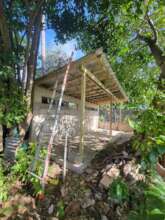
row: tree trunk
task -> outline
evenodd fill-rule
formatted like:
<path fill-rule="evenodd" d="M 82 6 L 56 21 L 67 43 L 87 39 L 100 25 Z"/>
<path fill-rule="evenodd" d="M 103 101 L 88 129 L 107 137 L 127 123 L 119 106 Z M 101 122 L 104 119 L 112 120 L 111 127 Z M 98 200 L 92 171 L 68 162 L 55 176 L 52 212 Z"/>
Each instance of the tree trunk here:
<path fill-rule="evenodd" d="M 11 44 L 9 30 L 6 20 L 4 13 L 3 5 L 3 1 L 1 0 L 0 1 L 0 32 L 2 37 L 3 45 L 3 47 L 2 45 L 5 55 L 10 55 L 7 53 L 9 53 L 11 48 Z"/>
<path fill-rule="evenodd" d="M 31 123 L 32 118 L 32 114 L 31 110 L 32 106 L 32 99 L 33 87 L 35 75 L 37 60 L 37 56 L 38 52 L 40 35 L 41 29 L 41 12 L 40 12 L 37 18 L 35 23 L 33 36 L 31 48 L 30 52 L 30 56 L 28 60 L 27 69 L 27 77 L 26 90 L 27 106 L 30 111 L 27 116 L 23 123 L 21 123 L 19 127 L 20 131 L 20 135 L 22 140 L 23 140 L 28 130 Z"/>
<path fill-rule="evenodd" d="M 162 87 L 162 80 L 165 79 L 165 56 L 163 55 L 163 51 L 159 48 L 157 44 L 151 40 L 149 42 L 148 40 L 148 45 L 154 58 L 155 58 L 156 64 L 159 66 L 160 70 L 159 82 L 158 89 L 161 89 Z"/>

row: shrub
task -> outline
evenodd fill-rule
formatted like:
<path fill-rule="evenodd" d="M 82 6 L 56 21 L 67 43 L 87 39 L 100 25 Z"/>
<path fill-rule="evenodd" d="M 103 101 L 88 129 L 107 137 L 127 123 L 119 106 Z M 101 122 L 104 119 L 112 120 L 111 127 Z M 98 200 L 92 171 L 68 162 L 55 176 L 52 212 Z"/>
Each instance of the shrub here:
<path fill-rule="evenodd" d="M 110 186 L 108 192 L 108 196 L 109 200 L 110 200 L 116 203 L 120 203 L 124 201 L 128 200 L 129 196 L 129 192 L 127 184 L 120 178 L 118 178 L 114 180 Z"/>
<path fill-rule="evenodd" d="M 142 200 L 140 205 L 139 206 L 136 210 L 132 210 L 129 215 L 129 220 L 164 220 L 165 218 L 165 185 L 164 181 L 161 177 L 157 176 L 155 176 L 154 179 L 147 189 L 144 191 L 145 199 L 144 201 Z"/>
<path fill-rule="evenodd" d="M 23 182 L 29 184 L 27 183 L 31 183 L 33 187 L 34 193 L 35 194 L 37 194 L 41 192 L 42 190 L 40 182 L 40 180 L 30 174 L 29 173 L 28 171 L 29 169 L 32 165 L 34 158 L 35 153 L 36 145 L 35 143 L 31 143 L 27 149 L 21 148 L 17 151 L 16 160 L 16 162 L 11 169 L 12 173 L 12 175 L 16 176 Z M 43 171 L 43 162 L 40 160 L 38 160 L 36 164 L 36 169 L 35 171 L 36 175 L 41 176 Z M 41 152 L 40 153 L 40 157 L 44 158 L 46 152 L 45 149 L 42 148 Z"/>
<path fill-rule="evenodd" d="M 2 161 L 0 161 L 0 202 L 7 200 L 8 196 L 8 189 L 9 187 L 8 183 L 6 175 L 5 177 L 3 170 L 4 172 L 4 168 L 2 164 Z"/>

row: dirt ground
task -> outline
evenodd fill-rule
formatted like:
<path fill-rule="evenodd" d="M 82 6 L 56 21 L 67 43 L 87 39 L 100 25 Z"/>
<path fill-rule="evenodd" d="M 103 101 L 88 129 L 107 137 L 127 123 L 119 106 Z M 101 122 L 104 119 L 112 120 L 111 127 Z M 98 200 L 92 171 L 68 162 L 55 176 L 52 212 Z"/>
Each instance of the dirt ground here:
<path fill-rule="evenodd" d="M 74 138 L 69 138 L 68 143 L 68 168 L 74 171 L 80 172 L 81 173 L 85 167 L 89 166 L 92 160 L 98 152 L 106 148 L 109 143 L 114 143 L 114 142 L 118 143 L 122 143 L 128 140 L 132 135 L 132 133 L 130 132 L 115 131 L 114 129 L 112 132 L 112 136 L 110 136 L 109 131 L 104 129 L 99 129 L 96 131 L 91 131 L 85 134 L 84 147 L 84 152 L 83 165 L 78 168 L 79 169 L 75 169 L 73 168 L 78 167 L 79 163 L 79 147 L 80 143 L 79 141 L 80 137 L 78 136 L 72 137 Z M 62 140 L 58 140 L 58 141 L 54 147 L 53 152 L 54 156 L 53 154 L 52 158 L 54 157 L 56 162 L 61 164 L 62 165 L 63 164 L 64 152 L 64 147 L 65 139 L 60 139 Z"/>
<path fill-rule="evenodd" d="M 138 154 L 132 150 L 131 143 L 132 134 L 124 134 L 119 133 L 110 140 L 103 133 L 102 137 L 94 138 L 95 142 L 99 141 L 100 145 L 99 149 L 94 145 L 90 151 L 95 153 L 92 160 L 90 156 L 90 163 L 81 175 L 68 170 L 65 182 L 62 181 L 62 171 L 48 181 L 44 195 L 35 197 L 29 194 L 31 187 L 30 185 L 25 187 L 18 181 L 13 185 L 10 197 L 8 201 L 2 205 L 3 210 L 5 210 L 5 216 L 0 213 L 0 219 L 5 220 L 13 220 L 17 219 L 26 220 L 99 220 L 126 220 L 130 208 L 133 204 L 130 199 L 120 204 L 115 203 L 109 196 L 109 190 L 113 181 L 117 178 L 120 178 L 128 184 L 130 195 L 136 193 L 138 188 L 137 185 L 139 182 L 144 183 L 144 177 L 140 172 L 140 166 L 138 163 Z M 89 140 L 89 144 L 92 137 L 90 133 Z"/>

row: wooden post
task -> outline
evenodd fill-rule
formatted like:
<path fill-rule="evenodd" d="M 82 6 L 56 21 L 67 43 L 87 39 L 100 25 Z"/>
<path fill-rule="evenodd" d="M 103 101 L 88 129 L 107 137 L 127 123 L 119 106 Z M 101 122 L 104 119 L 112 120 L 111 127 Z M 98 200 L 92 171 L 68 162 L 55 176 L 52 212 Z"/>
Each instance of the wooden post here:
<path fill-rule="evenodd" d="M 110 102 L 109 113 L 110 122 L 109 125 L 109 133 L 111 137 L 112 135 L 112 102 Z"/>
<path fill-rule="evenodd" d="M 84 154 L 84 141 L 85 125 L 85 109 L 86 93 L 86 71 L 84 71 L 82 72 L 81 83 L 81 98 L 80 113 L 80 162 L 84 161 L 83 160 Z"/>
<path fill-rule="evenodd" d="M 119 131 L 121 131 L 122 117 L 121 105 L 120 103 L 119 110 L 119 116 L 120 114 L 119 119 L 119 129 L 118 127 Z"/>
<path fill-rule="evenodd" d="M 66 176 L 67 162 L 68 147 L 68 131 L 66 131 L 65 138 L 64 154 L 64 159 L 63 174 L 63 181 L 65 181 Z"/>

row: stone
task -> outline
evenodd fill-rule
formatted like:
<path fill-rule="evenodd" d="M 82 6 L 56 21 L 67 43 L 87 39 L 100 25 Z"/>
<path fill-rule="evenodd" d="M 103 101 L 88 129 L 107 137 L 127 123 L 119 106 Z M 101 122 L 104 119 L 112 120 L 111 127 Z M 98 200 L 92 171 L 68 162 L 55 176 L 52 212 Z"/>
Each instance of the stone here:
<path fill-rule="evenodd" d="M 95 204 L 95 200 L 93 199 L 88 198 L 84 200 L 82 206 L 84 209 L 88 208 L 88 207 L 96 205 Z"/>
<path fill-rule="evenodd" d="M 128 157 L 128 153 L 126 151 L 122 151 L 123 155 L 126 157 Z"/>
<path fill-rule="evenodd" d="M 133 166 L 129 163 L 128 163 L 124 166 L 123 171 L 124 175 L 127 176 L 130 172 L 131 174 L 132 168 L 131 166 Z"/>
<path fill-rule="evenodd" d="M 53 178 L 57 177 L 58 176 L 62 173 L 62 170 L 58 164 L 52 163 L 54 164 L 50 165 L 48 172 L 48 177 Z"/>
<path fill-rule="evenodd" d="M 54 206 L 55 205 L 51 204 L 48 210 L 48 214 L 50 215 L 53 214 L 54 210 Z"/>
<path fill-rule="evenodd" d="M 91 174 L 93 173 L 93 169 L 89 168 L 87 168 L 86 171 L 86 173 Z"/>
<path fill-rule="evenodd" d="M 100 200 L 102 200 L 102 194 L 100 192 L 96 192 L 95 195 L 95 199 Z"/>
<path fill-rule="evenodd" d="M 107 189 L 109 186 L 113 181 L 113 179 L 106 174 L 104 175 L 103 176 L 99 184 L 100 187 L 103 187 Z"/>
<path fill-rule="evenodd" d="M 67 192 L 66 187 L 64 186 L 62 186 L 60 190 L 61 192 L 61 196 L 64 197 L 66 196 Z"/>
<path fill-rule="evenodd" d="M 73 201 L 71 202 L 70 202 L 68 206 L 67 206 L 65 210 L 65 214 L 66 216 L 79 215 L 81 209 L 80 202 L 78 201 Z"/>
<path fill-rule="evenodd" d="M 112 166 L 112 164 L 108 164 L 107 166 L 106 164 L 106 170 L 109 170 Z"/>
<path fill-rule="evenodd" d="M 91 198 L 92 193 L 90 189 L 89 189 L 85 191 L 85 197 L 89 198 L 90 196 Z"/>
<path fill-rule="evenodd" d="M 99 209 L 103 215 L 107 215 L 110 209 L 109 204 L 105 202 L 101 201 L 100 200 L 97 204 Z"/>
<path fill-rule="evenodd" d="M 115 166 L 113 166 L 113 167 L 109 169 L 106 173 L 108 176 L 114 179 L 118 177 L 119 177 L 120 173 L 120 170 Z"/>
<path fill-rule="evenodd" d="M 101 220 L 108 220 L 108 218 L 104 215 L 102 215 L 101 218 Z"/>
<path fill-rule="evenodd" d="M 140 166 L 139 164 L 135 164 L 137 163 L 133 160 L 124 165 L 123 170 L 124 175 L 127 179 L 128 181 L 133 183 L 134 182 L 139 181 L 143 181 L 145 180 L 145 176 L 142 174 L 140 174 Z"/>

